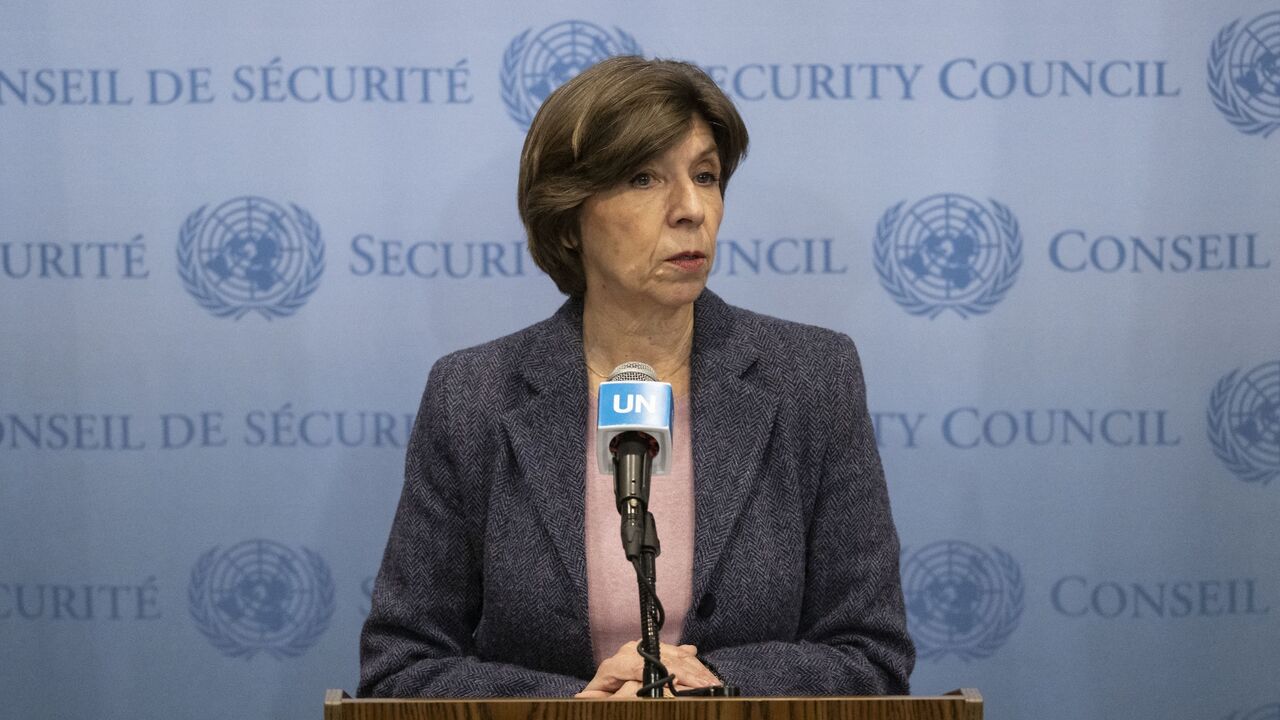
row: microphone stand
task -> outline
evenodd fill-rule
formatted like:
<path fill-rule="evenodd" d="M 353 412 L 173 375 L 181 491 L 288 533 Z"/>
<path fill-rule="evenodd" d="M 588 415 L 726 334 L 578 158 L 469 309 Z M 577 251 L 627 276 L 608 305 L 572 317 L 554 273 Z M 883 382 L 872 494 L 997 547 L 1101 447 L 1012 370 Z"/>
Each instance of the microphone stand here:
<path fill-rule="evenodd" d="M 644 696 L 654 698 L 663 697 L 662 683 L 665 673 L 660 664 L 660 648 L 659 633 L 662 621 L 658 613 L 656 593 L 656 558 L 660 553 L 660 546 L 653 514 L 645 508 L 645 530 L 640 559 L 637 569 L 641 615 L 641 645 L 646 652 L 642 653 L 645 658 L 643 675 L 645 687 L 650 688 Z"/>
<path fill-rule="evenodd" d="M 621 517 L 621 537 L 625 555 L 635 568 L 639 588 L 641 637 L 639 650 L 644 660 L 644 685 L 637 695 L 641 697 L 661 698 L 666 674 L 661 664 L 659 634 L 663 620 L 656 592 L 656 556 L 661 552 L 653 516 L 647 509 L 652 457 L 657 448 L 652 438 L 639 432 L 627 432 L 618 436 L 612 448 L 614 455 L 615 497 Z"/>
<path fill-rule="evenodd" d="M 662 698 L 664 686 L 672 686 L 673 678 L 661 662 L 659 633 L 664 623 L 664 613 L 656 589 L 656 558 L 660 553 L 660 544 L 653 514 L 647 510 L 652 457 L 657 451 L 656 441 L 640 432 L 626 432 L 618 435 L 611 447 L 614 457 L 615 498 L 621 517 L 621 537 L 625 555 L 635 570 L 639 589 L 641 637 L 637 650 L 644 660 L 642 688 L 637 692 L 637 697 Z M 734 696 L 740 694 L 735 686 L 721 685 L 712 687 L 673 692 L 677 695 Z"/>
<path fill-rule="evenodd" d="M 609 446 L 613 461 L 614 485 L 616 506 L 621 516 L 621 539 L 625 556 L 635 569 L 639 591 L 641 638 L 636 651 L 643 657 L 643 685 L 637 692 L 637 697 L 662 698 L 666 686 L 677 696 L 735 696 L 739 694 L 736 687 L 723 685 L 679 691 L 674 689 L 674 678 L 661 662 L 659 633 L 666 617 L 656 591 L 656 558 L 661 552 L 654 516 L 648 510 L 652 458 L 658 455 L 660 448 L 653 436 L 638 430 L 626 430 L 613 437 Z M 629 363 L 616 369 L 610 380 L 637 379 L 624 377 L 629 365 L 637 365 L 644 370 L 644 380 L 656 380 L 651 368 L 641 363 Z M 714 668 L 704 659 L 703 663 L 719 678 Z"/>

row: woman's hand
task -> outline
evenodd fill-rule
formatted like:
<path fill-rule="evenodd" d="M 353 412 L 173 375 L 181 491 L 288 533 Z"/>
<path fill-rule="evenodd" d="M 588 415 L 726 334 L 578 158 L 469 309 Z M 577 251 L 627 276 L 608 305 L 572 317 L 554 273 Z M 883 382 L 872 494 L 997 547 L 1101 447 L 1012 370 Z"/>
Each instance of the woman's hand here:
<path fill-rule="evenodd" d="M 638 641 L 632 641 L 625 644 L 612 656 L 603 661 L 598 668 L 595 676 L 575 698 L 634 698 L 639 688 L 643 686 L 643 675 L 644 659 L 637 651 Z M 670 674 L 674 675 L 676 689 L 683 690 L 719 685 L 721 681 L 696 658 L 697 648 L 692 645 L 675 646 L 662 643 L 660 648 L 661 661 Z"/>

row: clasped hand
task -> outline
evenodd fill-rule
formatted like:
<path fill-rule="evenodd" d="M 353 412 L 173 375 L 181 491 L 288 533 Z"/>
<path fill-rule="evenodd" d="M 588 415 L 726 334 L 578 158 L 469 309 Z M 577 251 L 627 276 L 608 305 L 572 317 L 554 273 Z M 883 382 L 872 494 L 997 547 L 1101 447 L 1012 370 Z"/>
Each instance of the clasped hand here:
<path fill-rule="evenodd" d="M 602 662 L 593 678 L 575 698 L 634 698 L 643 684 L 644 658 L 637 652 L 638 640 L 623 644 L 616 653 Z M 718 685 L 721 681 L 697 659 L 697 648 L 692 645 L 677 646 L 660 643 L 661 662 L 673 677 L 676 690 L 687 690 Z M 669 690 L 663 692 L 669 695 Z"/>

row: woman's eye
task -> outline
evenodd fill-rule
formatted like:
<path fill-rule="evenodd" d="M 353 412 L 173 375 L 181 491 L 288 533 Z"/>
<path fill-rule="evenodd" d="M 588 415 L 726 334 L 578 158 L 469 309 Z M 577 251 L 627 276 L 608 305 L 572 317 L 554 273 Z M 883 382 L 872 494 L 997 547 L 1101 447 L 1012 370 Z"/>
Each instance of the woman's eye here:
<path fill-rule="evenodd" d="M 718 177 L 715 173 L 709 172 L 703 172 L 696 175 L 696 181 L 702 184 L 710 185 L 718 183 Z"/>
<path fill-rule="evenodd" d="M 654 180 L 649 173 L 643 172 L 635 175 L 630 181 L 632 186 L 641 188 L 650 186 Z"/>

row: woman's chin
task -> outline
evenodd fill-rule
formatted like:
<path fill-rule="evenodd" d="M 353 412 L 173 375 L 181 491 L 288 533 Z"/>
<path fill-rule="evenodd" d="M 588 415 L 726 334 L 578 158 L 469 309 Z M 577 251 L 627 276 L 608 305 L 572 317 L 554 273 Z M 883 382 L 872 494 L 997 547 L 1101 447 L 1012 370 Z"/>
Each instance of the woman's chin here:
<path fill-rule="evenodd" d="M 706 287 L 707 279 L 705 275 L 695 278 L 689 278 L 673 283 L 663 291 L 658 299 L 659 304 L 669 307 L 679 307 L 692 304 L 701 294 Z"/>
<path fill-rule="evenodd" d="M 606 285 L 597 286 L 589 281 L 585 299 L 588 305 L 599 307 L 613 307 L 626 308 L 634 312 L 647 312 L 661 308 L 672 310 L 689 306 L 700 296 L 707 283 L 707 276 L 703 274 L 694 275 L 688 274 L 678 278 L 667 278 L 635 288 L 611 288 Z"/>

